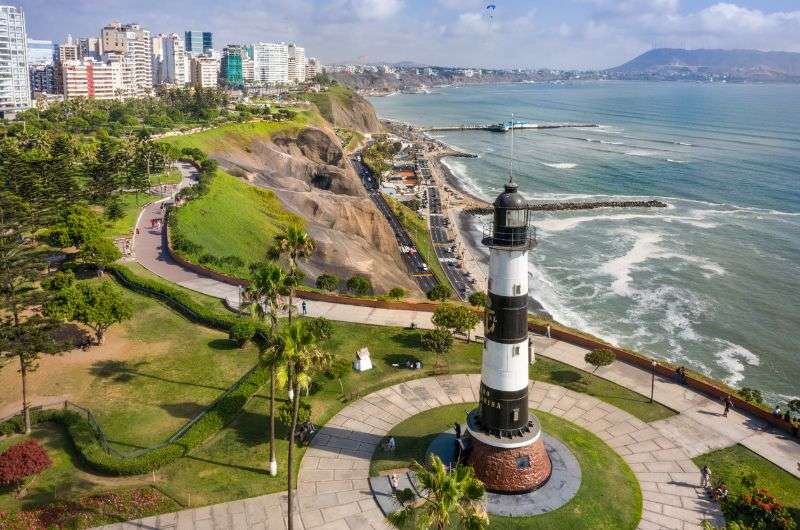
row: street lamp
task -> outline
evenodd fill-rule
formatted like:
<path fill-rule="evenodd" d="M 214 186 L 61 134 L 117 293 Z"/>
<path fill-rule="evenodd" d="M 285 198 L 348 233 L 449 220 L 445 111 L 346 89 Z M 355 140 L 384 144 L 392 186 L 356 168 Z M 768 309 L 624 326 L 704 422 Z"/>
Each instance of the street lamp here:
<path fill-rule="evenodd" d="M 654 393 L 654 388 L 655 374 L 657 365 L 657 361 L 652 361 L 651 364 L 652 368 L 651 377 L 651 390 L 650 403 L 653 403 Z"/>

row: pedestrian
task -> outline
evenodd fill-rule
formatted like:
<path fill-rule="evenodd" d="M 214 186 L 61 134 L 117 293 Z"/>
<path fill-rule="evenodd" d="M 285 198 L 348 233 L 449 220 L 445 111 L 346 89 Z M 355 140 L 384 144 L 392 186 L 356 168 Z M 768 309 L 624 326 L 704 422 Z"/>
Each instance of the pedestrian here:
<path fill-rule="evenodd" d="M 305 300 L 303 300 L 301 304 L 302 313 L 303 315 L 307 315 L 307 304 Z"/>
<path fill-rule="evenodd" d="M 456 422 L 454 425 L 456 439 L 460 439 L 461 435 L 461 426 L 459 422 Z"/>
<path fill-rule="evenodd" d="M 399 489 L 399 479 L 397 475 L 398 474 L 392 473 L 389 480 L 393 492 L 397 492 Z"/>
<path fill-rule="evenodd" d="M 548 338 L 551 338 L 551 326 L 548 324 L 546 327 L 546 334 Z"/>
<path fill-rule="evenodd" d="M 396 442 L 394 437 L 390 437 L 388 441 L 387 442 L 387 449 L 389 452 L 393 452 L 395 450 L 396 446 Z"/>
<path fill-rule="evenodd" d="M 781 415 L 781 412 L 780 405 L 776 405 L 775 408 L 772 413 L 775 418 L 779 419 Z"/>
<path fill-rule="evenodd" d="M 729 394 L 724 399 L 724 412 L 722 416 L 727 417 L 730 410 L 733 404 L 732 400 Z"/>
<path fill-rule="evenodd" d="M 708 465 L 704 465 L 701 471 L 701 487 L 708 490 L 710 483 L 711 473 L 710 469 Z"/>
<path fill-rule="evenodd" d="M 135 234 L 138 236 L 140 232 L 138 226 L 135 231 Z"/>

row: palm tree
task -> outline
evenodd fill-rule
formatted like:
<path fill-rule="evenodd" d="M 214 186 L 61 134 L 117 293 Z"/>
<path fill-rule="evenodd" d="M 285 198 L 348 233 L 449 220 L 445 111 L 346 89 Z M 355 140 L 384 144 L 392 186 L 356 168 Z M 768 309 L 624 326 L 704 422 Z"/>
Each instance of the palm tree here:
<path fill-rule="evenodd" d="M 438 530 L 444 530 L 452 526 L 472 530 L 481 530 L 488 527 L 489 520 L 481 500 L 485 491 L 482 482 L 476 478 L 472 467 L 459 465 L 448 471 L 441 459 L 433 453 L 427 467 L 415 462 L 411 466 L 416 473 L 422 502 L 415 504 L 406 504 L 404 508 L 392 516 L 393 521 L 402 526 L 406 523 L 413 522 L 413 526 L 418 529 L 436 528 Z"/>
<path fill-rule="evenodd" d="M 285 362 L 282 346 L 275 336 L 275 332 L 279 315 L 283 308 L 282 297 L 286 292 L 287 284 L 287 274 L 278 266 L 271 263 L 259 263 L 251 267 L 251 281 L 244 294 L 244 301 L 249 305 L 252 318 L 261 322 L 269 321 L 269 336 L 259 343 L 259 356 L 262 362 L 267 363 L 270 370 L 269 427 L 269 472 L 271 476 L 277 475 L 277 464 L 275 452 L 275 405 L 276 369 Z"/>
<path fill-rule="evenodd" d="M 288 529 L 293 530 L 293 496 L 292 485 L 293 451 L 296 435 L 301 390 L 310 386 L 312 370 L 324 370 L 330 365 L 332 357 L 329 353 L 320 349 L 318 345 L 318 338 L 304 320 L 299 320 L 288 325 L 281 334 L 284 354 L 288 361 L 288 369 L 284 375 L 292 380 L 293 386 L 297 390 L 292 397 L 292 416 L 288 454 L 287 493 L 288 499 Z"/>
<path fill-rule="evenodd" d="M 299 269 L 299 260 L 306 259 L 313 253 L 316 243 L 303 228 L 296 225 L 290 225 L 281 233 L 275 236 L 275 246 L 268 253 L 269 256 L 274 257 L 287 256 L 289 263 L 289 271 L 294 280 L 294 285 L 289 285 L 289 323 L 292 323 L 293 300 L 295 289 L 295 285 L 299 283 L 300 274 Z"/>

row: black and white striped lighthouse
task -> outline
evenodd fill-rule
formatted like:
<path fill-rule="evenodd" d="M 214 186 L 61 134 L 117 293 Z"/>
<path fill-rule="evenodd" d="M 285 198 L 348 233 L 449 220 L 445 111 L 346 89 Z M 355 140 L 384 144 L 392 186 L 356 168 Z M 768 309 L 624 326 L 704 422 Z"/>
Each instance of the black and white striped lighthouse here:
<path fill-rule="evenodd" d="M 528 251 L 536 245 L 535 236 L 529 225 L 528 205 L 518 192 L 517 184 L 510 179 L 504 190 L 494 201 L 492 230 L 482 241 L 490 249 L 487 305 L 485 310 L 484 331 L 485 339 L 482 360 L 479 406 L 468 415 L 467 428 L 473 441 L 469 459 L 479 477 L 489 490 L 505 492 L 529 491 L 541 485 L 549 478 L 551 466 L 541 438 L 541 432 L 538 421 L 528 410 L 529 362 L 528 348 L 529 344 L 527 320 L 528 290 Z"/>

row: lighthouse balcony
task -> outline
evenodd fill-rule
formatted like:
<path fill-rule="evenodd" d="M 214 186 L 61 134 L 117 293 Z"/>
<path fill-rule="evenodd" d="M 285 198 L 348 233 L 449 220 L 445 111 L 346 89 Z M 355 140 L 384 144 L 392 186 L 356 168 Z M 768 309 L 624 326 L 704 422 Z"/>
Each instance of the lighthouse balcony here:
<path fill-rule="evenodd" d="M 530 226 L 522 228 L 516 228 L 512 230 L 498 230 L 488 227 L 483 230 L 482 244 L 490 248 L 495 248 L 505 250 L 529 250 L 537 246 L 537 235 L 535 227 Z"/>

